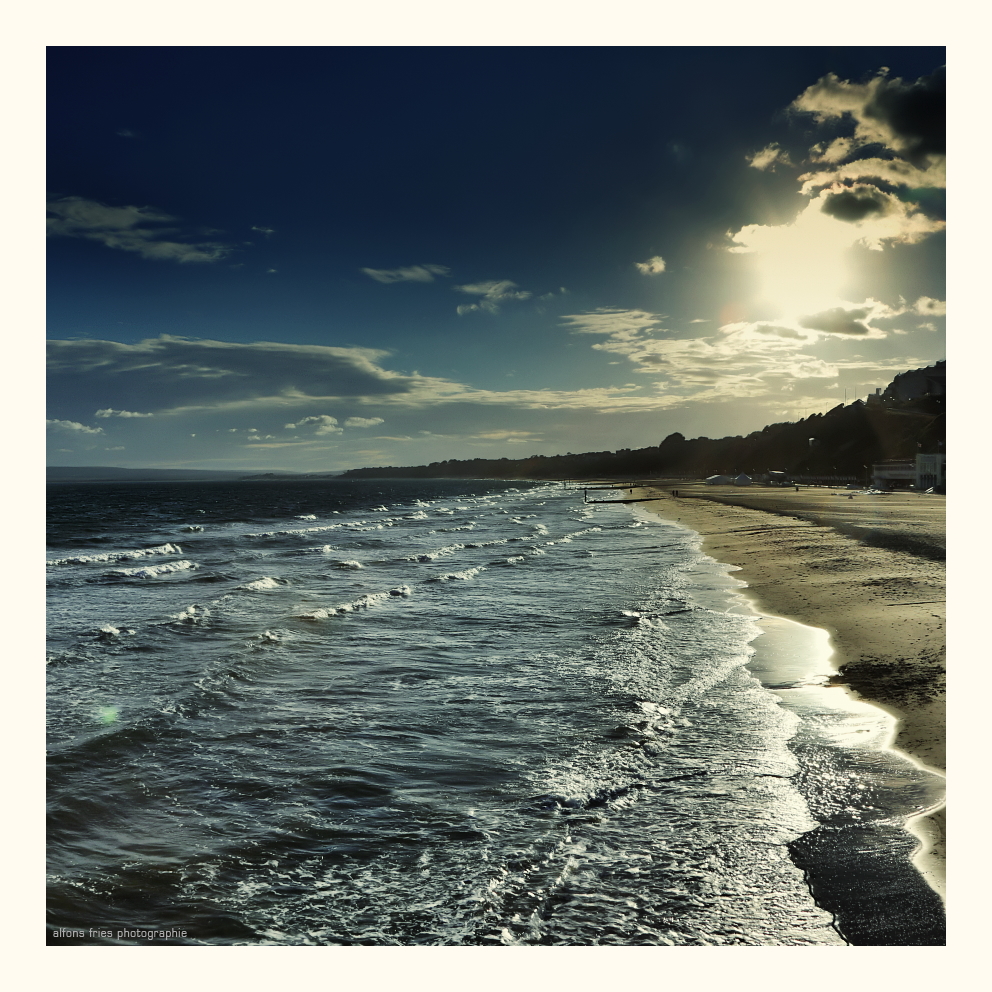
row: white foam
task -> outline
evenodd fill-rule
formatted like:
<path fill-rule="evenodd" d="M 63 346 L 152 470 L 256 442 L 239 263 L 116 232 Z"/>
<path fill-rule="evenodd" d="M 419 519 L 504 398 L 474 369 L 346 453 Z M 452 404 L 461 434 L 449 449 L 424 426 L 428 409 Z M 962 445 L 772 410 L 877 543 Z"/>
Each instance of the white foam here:
<path fill-rule="evenodd" d="M 173 619 L 186 623 L 198 623 L 210 615 L 210 611 L 207 607 L 197 604 L 192 604 L 178 614 L 173 615 Z"/>
<path fill-rule="evenodd" d="M 449 555 L 466 547 L 459 543 L 446 546 L 432 551 L 417 555 L 407 556 L 402 560 L 412 560 L 422 562 L 429 562 L 441 557 Z"/>
<path fill-rule="evenodd" d="M 324 608 L 305 613 L 297 614 L 298 619 L 322 620 L 334 616 L 365 610 L 392 597 L 408 597 L 412 591 L 409 586 L 403 585 L 385 592 L 371 593 L 360 597 L 354 601 L 334 607 Z"/>
<path fill-rule="evenodd" d="M 188 560 L 165 563 L 161 565 L 111 570 L 107 575 L 137 578 L 152 578 L 164 574 L 198 568 L 199 566 Z"/>
<path fill-rule="evenodd" d="M 46 561 L 47 565 L 80 564 L 94 562 L 127 561 L 149 556 L 165 554 L 182 554 L 182 547 L 167 542 L 167 544 L 144 549 L 106 553 L 94 555 L 86 555 Z"/>
<path fill-rule="evenodd" d="M 514 564 L 525 560 L 525 556 L 513 556 L 506 559 L 506 564 Z"/>
<path fill-rule="evenodd" d="M 315 514 L 306 514 L 300 515 L 295 516 L 295 519 L 304 520 L 316 520 L 317 518 Z"/>
<path fill-rule="evenodd" d="M 429 578 L 427 581 L 432 582 L 445 582 L 453 580 L 468 580 L 473 578 L 486 569 L 484 566 L 477 567 L 457 572 L 446 573 Z"/>
<path fill-rule="evenodd" d="M 119 627 L 109 624 L 105 624 L 99 628 L 98 636 L 102 638 L 107 638 L 119 636 L 123 634 L 131 634 L 135 633 L 134 628 L 123 627 Z"/>
<path fill-rule="evenodd" d="M 364 567 L 361 562 L 354 560 L 339 560 L 333 563 L 339 567 L 353 569 L 360 569 Z"/>
<path fill-rule="evenodd" d="M 260 538 L 320 532 L 336 529 L 339 529 L 347 525 L 343 524 L 322 525 L 320 526 L 298 528 L 245 534 L 245 538 Z"/>
<path fill-rule="evenodd" d="M 267 576 L 235 587 L 240 590 L 253 591 L 259 591 L 275 589 L 288 584 L 287 580 L 275 577 L 269 577 Z"/>

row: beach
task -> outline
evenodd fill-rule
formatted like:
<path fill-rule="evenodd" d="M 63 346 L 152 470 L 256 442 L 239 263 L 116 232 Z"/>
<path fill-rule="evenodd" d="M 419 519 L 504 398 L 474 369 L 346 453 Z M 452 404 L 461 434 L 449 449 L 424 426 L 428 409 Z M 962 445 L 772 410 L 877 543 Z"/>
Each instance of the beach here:
<path fill-rule="evenodd" d="M 736 566 L 756 609 L 827 630 L 831 638 L 836 681 L 865 701 L 880 706 L 899 720 L 892 745 L 925 767 L 943 773 L 945 765 L 945 497 L 905 493 L 874 495 L 824 487 L 791 489 L 714 486 L 672 483 L 670 488 L 634 488 L 632 495 L 637 499 L 658 495 L 641 505 L 667 520 L 674 520 L 701 534 L 704 551 L 719 561 Z M 943 896 L 945 813 L 943 806 L 912 824 L 923 845 L 914 860 L 931 886 Z"/>

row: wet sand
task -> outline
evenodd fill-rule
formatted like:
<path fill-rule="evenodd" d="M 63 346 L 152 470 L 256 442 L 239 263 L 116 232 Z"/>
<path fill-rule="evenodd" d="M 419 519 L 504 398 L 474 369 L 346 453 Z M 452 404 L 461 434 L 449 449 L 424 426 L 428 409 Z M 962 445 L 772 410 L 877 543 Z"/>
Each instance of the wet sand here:
<path fill-rule="evenodd" d="M 664 518 L 680 522 L 703 535 L 703 550 L 719 561 L 736 566 L 757 609 L 828 630 L 834 651 L 832 663 L 840 672 L 836 680 L 863 699 L 885 709 L 899 720 L 893 745 L 924 766 L 943 773 L 945 762 L 945 498 L 908 493 L 873 496 L 826 488 L 785 489 L 720 487 L 672 482 L 670 488 L 640 488 L 622 495 L 642 499 L 657 494 L 658 498 L 641 505 Z M 924 847 L 914 860 L 928 882 L 943 896 L 945 819 L 943 807 L 912 824 Z M 614 498 L 607 492 L 596 492 L 590 498 Z"/>

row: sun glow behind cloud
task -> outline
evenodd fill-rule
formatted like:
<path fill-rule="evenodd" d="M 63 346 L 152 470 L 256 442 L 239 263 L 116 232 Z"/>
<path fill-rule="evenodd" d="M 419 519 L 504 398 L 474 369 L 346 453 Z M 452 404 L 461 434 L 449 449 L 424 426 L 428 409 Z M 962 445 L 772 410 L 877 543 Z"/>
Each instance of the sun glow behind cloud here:
<path fill-rule="evenodd" d="M 881 251 L 886 243 L 915 243 L 927 235 L 943 228 L 943 222 L 931 218 L 893 196 L 860 184 L 850 188 L 835 184 L 814 197 L 790 225 L 748 225 L 732 236 L 734 253 L 754 253 L 761 283 L 760 295 L 778 318 L 795 327 L 802 316 L 855 302 L 842 299 L 841 289 L 851 276 L 849 250 L 859 243 L 872 250 Z M 845 220 L 830 211 L 830 204 L 861 189 L 874 191 L 873 198 L 855 202 L 877 203 L 879 207 L 854 220 Z"/>

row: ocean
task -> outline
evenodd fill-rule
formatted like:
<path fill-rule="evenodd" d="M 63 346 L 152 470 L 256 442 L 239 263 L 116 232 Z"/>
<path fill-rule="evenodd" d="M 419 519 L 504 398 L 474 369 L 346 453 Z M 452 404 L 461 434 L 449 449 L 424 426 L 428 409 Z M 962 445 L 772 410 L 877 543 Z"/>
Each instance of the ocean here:
<path fill-rule="evenodd" d="M 701 553 L 699 536 L 634 504 L 584 502 L 583 492 L 556 482 L 344 480 L 49 485 L 48 611 L 48 943 L 148 945 L 812 945 L 944 943 L 944 909 L 909 861 L 917 845 L 905 820 L 939 802 L 943 782 L 887 748 L 892 719 L 825 684 L 826 640 L 822 632 L 756 614 L 730 569 Z"/>

